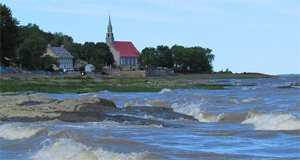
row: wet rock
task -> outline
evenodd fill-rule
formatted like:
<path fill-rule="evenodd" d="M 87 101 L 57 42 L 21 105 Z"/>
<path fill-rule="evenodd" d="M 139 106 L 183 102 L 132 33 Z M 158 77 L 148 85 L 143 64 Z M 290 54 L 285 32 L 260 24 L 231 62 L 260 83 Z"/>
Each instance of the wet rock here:
<path fill-rule="evenodd" d="M 56 119 L 67 122 L 100 122 L 105 120 L 106 118 L 105 116 L 98 112 L 88 111 L 84 112 L 80 111 L 76 111 L 74 112 L 61 112 L 61 115 L 57 117 L 56 118 Z"/>
<path fill-rule="evenodd" d="M 147 115 L 152 116 L 156 118 L 161 118 L 167 120 L 173 120 L 184 119 L 195 120 L 195 118 L 194 117 L 179 113 L 175 112 L 174 111 L 172 108 L 162 107 L 158 107 L 140 106 L 131 106 L 127 107 L 126 106 L 123 110 L 122 108 L 122 113 L 126 114 L 130 114 L 134 115 L 141 116 Z"/>
<path fill-rule="evenodd" d="M 275 88 L 282 89 L 297 89 L 292 86 L 280 86 Z"/>
<path fill-rule="evenodd" d="M 31 106 L 35 105 L 44 104 L 44 102 L 34 101 L 24 101 L 26 102 L 21 102 L 23 103 L 17 105 L 21 106 Z"/>
<path fill-rule="evenodd" d="M 177 120 L 181 119 L 196 120 L 191 116 L 185 115 L 180 113 L 174 112 L 172 108 L 162 107 L 136 106 L 132 106 L 121 109 L 117 108 L 114 102 L 106 99 L 91 97 L 57 100 L 45 97 L 35 96 L 2 96 L 0 100 L 0 120 L 3 121 L 26 122 L 45 121 L 54 120 L 56 119 L 67 122 L 101 122 L 107 120 L 136 125 L 154 125 L 166 127 L 183 127 L 176 124 L 164 120 Z"/>
<path fill-rule="evenodd" d="M 45 97 L 37 96 L 0 96 L 0 120 L 17 119 L 27 119 L 30 121 L 38 121 L 46 119 L 47 120 L 51 119 L 55 119 L 61 115 L 61 113 L 68 112 L 84 111 L 87 112 L 91 111 L 98 112 L 108 112 L 106 113 L 114 112 L 119 110 L 113 102 L 108 100 L 99 98 L 91 97 L 79 98 L 71 99 L 57 100 Z"/>

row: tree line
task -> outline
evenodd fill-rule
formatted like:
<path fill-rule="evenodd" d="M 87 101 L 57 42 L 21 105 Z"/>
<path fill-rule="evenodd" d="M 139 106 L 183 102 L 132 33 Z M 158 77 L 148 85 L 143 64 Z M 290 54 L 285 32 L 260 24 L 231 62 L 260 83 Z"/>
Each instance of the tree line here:
<path fill-rule="evenodd" d="M 106 43 L 100 42 L 96 43 L 92 42 L 86 42 L 82 44 L 74 42 L 72 37 L 59 32 L 54 33 L 42 31 L 38 25 L 29 23 L 28 25 L 21 25 L 20 27 L 17 19 L 12 17 L 12 11 L 4 4 L 0 3 L 1 7 L 1 41 L 0 45 L 1 51 L 1 64 L 8 66 L 11 64 L 15 64 L 23 68 L 31 70 L 40 70 L 53 71 L 53 64 L 59 65 L 58 59 L 50 56 L 44 56 L 45 51 L 48 44 L 52 46 L 58 47 L 62 45 L 74 56 L 74 62 L 78 59 L 86 60 L 89 63 L 95 65 L 96 71 L 100 71 L 104 65 L 113 65 L 115 61 L 113 56 L 109 48 Z M 140 65 L 140 69 L 148 70 L 157 69 L 157 67 L 167 68 L 171 68 L 178 73 L 212 73 L 213 69 L 212 62 L 215 59 L 211 49 L 197 46 L 193 47 L 184 47 L 179 45 L 175 45 L 170 48 L 168 46 L 160 45 L 155 48 L 153 47 L 147 47 L 143 49 L 138 58 L 138 61 Z"/>
<path fill-rule="evenodd" d="M 53 71 L 53 64 L 59 65 L 58 59 L 47 55 L 44 56 L 45 51 L 48 44 L 54 47 L 60 47 L 62 44 L 74 57 L 74 61 L 78 59 L 82 59 L 87 61 L 95 66 L 96 71 L 100 71 L 104 65 L 109 65 L 114 64 L 114 59 L 112 54 L 109 48 L 105 43 L 101 42 L 96 43 L 92 42 L 86 42 L 82 44 L 74 42 L 72 37 L 64 34 L 60 32 L 53 33 L 49 32 L 45 32 L 40 29 L 38 25 L 29 23 L 28 25 L 23 25 L 19 26 L 19 21 L 15 18 L 12 17 L 12 11 L 6 5 L 1 3 L 0 5 L 1 9 L 1 64 L 8 66 L 12 63 L 24 68 L 31 70 L 40 70 Z"/>
<path fill-rule="evenodd" d="M 166 68 L 174 68 L 174 71 L 178 73 L 212 73 L 213 71 L 212 61 L 214 60 L 214 56 L 211 49 L 207 48 L 203 48 L 198 46 L 192 47 L 185 47 L 178 45 L 174 45 L 170 48 L 167 46 L 160 45 L 155 48 L 153 47 L 147 47 L 143 49 L 139 56 L 138 61 L 140 64 L 140 68 L 147 70 L 157 69 L 157 67 L 162 67 L 162 69 Z"/>

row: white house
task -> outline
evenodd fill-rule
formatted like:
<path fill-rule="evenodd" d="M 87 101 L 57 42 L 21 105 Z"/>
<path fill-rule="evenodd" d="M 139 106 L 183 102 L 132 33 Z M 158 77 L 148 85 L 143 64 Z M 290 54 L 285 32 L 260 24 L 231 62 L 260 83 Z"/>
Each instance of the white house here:
<path fill-rule="evenodd" d="M 96 68 L 91 64 L 87 64 L 85 67 L 85 72 L 90 72 L 94 70 Z"/>

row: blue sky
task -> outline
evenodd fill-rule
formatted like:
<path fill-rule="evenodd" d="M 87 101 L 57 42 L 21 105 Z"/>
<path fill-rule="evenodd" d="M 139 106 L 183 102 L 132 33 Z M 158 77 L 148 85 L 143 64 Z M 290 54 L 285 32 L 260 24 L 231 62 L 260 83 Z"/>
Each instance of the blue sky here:
<path fill-rule="evenodd" d="M 198 46 L 212 49 L 215 56 L 213 63 L 215 71 L 225 70 L 227 68 L 236 73 L 245 72 L 258 72 L 270 74 L 300 73 L 300 0 L 100 0 L 5 0 L 1 2 L 11 8 L 14 17 L 19 20 L 21 25 L 25 25 L 29 23 L 35 23 L 43 30 L 47 32 L 61 32 L 72 37 L 74 41 L 79 43 L 90 42 L 104 42 L 107 29 L 109 13 L 111 15 L 114 35 L 116 41 L 132 41 L 138 50 L 141 51 L 146 47 L 155 47 L 158 45 L 167 45 L 171 47 L 175 44 L 187 47 Z"/>

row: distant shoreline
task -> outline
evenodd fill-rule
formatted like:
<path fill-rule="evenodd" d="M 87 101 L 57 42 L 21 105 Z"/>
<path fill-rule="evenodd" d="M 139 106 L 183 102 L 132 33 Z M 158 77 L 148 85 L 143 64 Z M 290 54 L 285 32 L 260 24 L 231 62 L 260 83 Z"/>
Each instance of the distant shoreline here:
<path fill-rule="evenodd" d="M 140 78 L 157 78 L 155 77 L 164 78 L 194 78 L 213 79 L 226 79 L 245 78 L 279 78 L 282 76 L 275 75 L 271 75 L 260 73 L 248 73 L 244 72 L 246 73 L 234 74 L 178 74 L 163 76 L 143 77 L 137 77 Z M 25 74 L 17 74 L 5 73 L 1 73 L 0 76 L 0 78 L 10 78 L 14 77 L 19 78 L 24 78 L 43 77 L 73 77 L 75 76 L 63 75 L 57 75 L 53 76 L 49 75 L 45 75 Z M 90 76 L 94 78 L 109 77 L 109 76 L 102 75 L 99 75 L 95 76 Z M 110 77 L 113 78 L 129 78 L 125 76 L 117 76 L 115 77 Z"/>
<path fill-rule="evenodd" d="M 245 79 L 268 78 L 280 78 L 275 76 L 257 73 L 246 73 L 242 74 L 179 74 L 155 77 L 111 77 L 98 75 L 96 76 L 72 76 L 68 75 L 60 76 L 39 75 L 27 74 L 0 74 L 0 92 L 4 93 L 11 92 L 31 92 L 54 93 L 81 93 L 105 91 L 120 92 L 159 92 L 165 88 L 172 89 L 196 89 L 215 90 L 226 89 L 235 85 L 227 83 L 223 84 L 216 83 L 215 79 Z"/>

